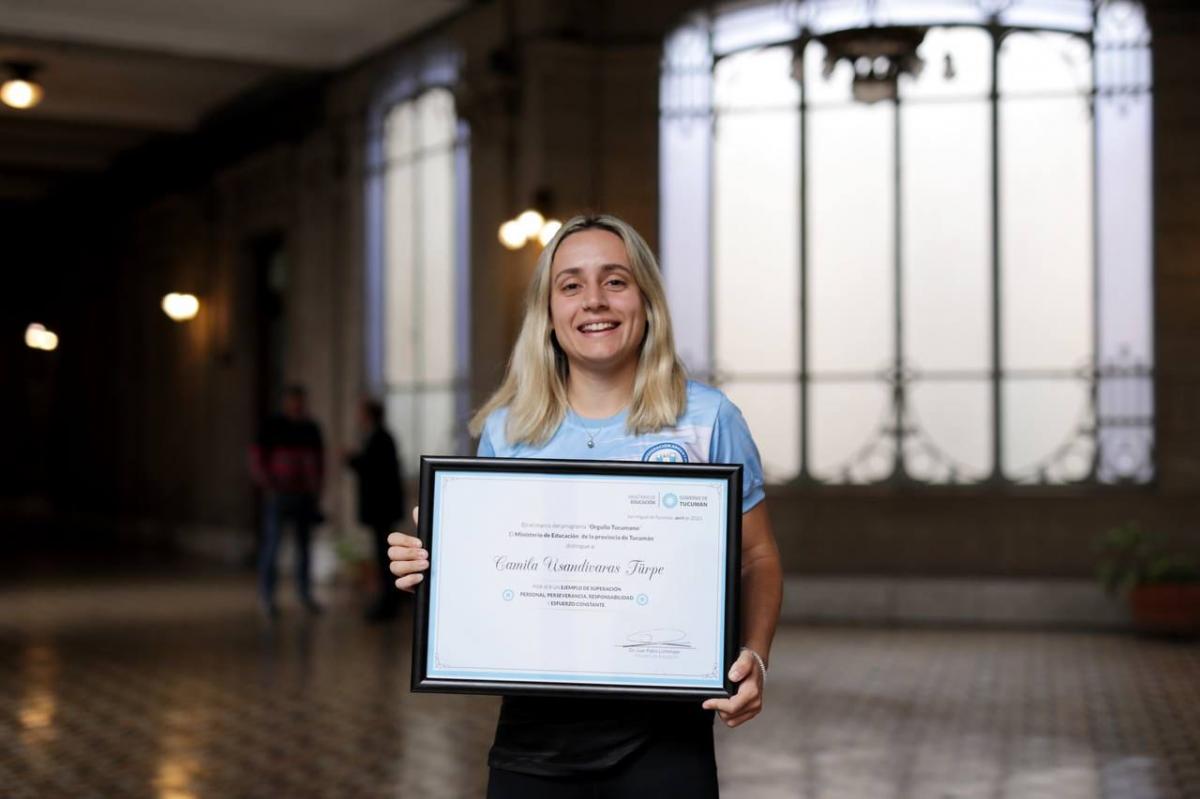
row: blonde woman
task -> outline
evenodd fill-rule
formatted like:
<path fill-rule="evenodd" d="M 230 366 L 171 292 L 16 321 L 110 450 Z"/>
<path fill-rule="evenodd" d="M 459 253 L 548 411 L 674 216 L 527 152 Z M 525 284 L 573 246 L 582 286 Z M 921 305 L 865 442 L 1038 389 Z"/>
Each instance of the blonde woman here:
<path fill-rule="evenodd" d="M 675 352 L 665 295 L 655 258 L 640 235 L 624 222 L 610 215 L 579 216 L 566 223 L 542 253 L 532 278 L 522 327 L 502 385 L 471 421 L 471 432 L 479 437 L 479 456 L 731 463 L 744 464 L 741 594 L 744 647 L 729 675 L 739 686 L 733 698 L 697 703 L 505 697 L 491 754 L 488 797 L 641 797 L 660 791 L 687 797 L 716 797 L 717 780 L 712 731 L 714 710 L 730 728 L 756 717 L 762 706 L 764 680 L 781 599 L 781 566 L 765 505 L 760 458 L 741 413 L 719 390 L 687 380 Z M 429 558 L 419 539 L 393 532 L 389 554 L 398 589 L 411 590 L 423 577 Z"/>

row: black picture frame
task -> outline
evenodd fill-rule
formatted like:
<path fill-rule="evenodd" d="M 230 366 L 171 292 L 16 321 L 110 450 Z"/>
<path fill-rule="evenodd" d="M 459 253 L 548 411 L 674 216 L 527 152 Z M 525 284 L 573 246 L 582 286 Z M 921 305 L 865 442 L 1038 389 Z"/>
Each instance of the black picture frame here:
<path fill-rule="evenodd" d="M 420 507 L 418 534 L 430 555 L 430 569 L 415 591 L 411 681 L 411 691 L 440 693 L 604 697 L 695 701 L 733 696 L 737 687 L 727 675 L 740 650 L 740 597 L 742 482 L 743 467 L 739 464 L 684 464 L 643 462 L 422 456 L 420 475 Z M 436 519 L 435 476 L 440 471 L 456 471 L 578 475 L 610 475 L 652 479 L 706 478 L 724 480 L 727 485 L 727 505 L 725 559 L 723 566 L 724 622 L 722 688 L 660 685 L 651 686 L 585 683 L 554 680 L 540 681 L 431 677 L 428 672 L 431 594 L 436 589 L 434 532 Z"/>

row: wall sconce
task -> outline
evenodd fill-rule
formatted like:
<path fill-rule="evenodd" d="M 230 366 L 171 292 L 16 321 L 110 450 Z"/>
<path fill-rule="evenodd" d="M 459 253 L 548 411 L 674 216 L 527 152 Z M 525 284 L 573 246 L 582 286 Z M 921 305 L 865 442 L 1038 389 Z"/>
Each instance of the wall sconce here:
<path fill-rule="evenodd" d="M 58 343 L 58 336 L 39 323 L 32 323 L 26 328 L 25 335 L 25 342 L 28 347 L 48 352 L 57 349 Z"/>
<path fill-rule="evenodd" d="M 507 249 L 518 250 L 527 245 L 530 241 L 537 240 L 542 247 L 546 246 L 562 226 L 562 222 L 556 219 L 546 217 L 538 208 L 546 209 L 550 207 L 550 191 L 541 188 L 535 195 L 533 206 L 512 219 L 506 221 L 499 228 L 499 240 Z"/>
<path fill-rule="evenodd" d="M 517 250 L 523 247 L 527 242 L 527 237 L 518 221 L 514 219 L 504 222 L 499 229 L 499 238 L 501 243 L 509 250 Z"/>
<path fill-rule="evenodd" d="M 175 322 L 184 322 L 195 318 L 199 309 L 199 301 L 196 296 L 188 293 L 178 293 L 172 292 L 163 297 L 161 307 L 165 314 Z"/>
<path fill-rule="evenodd" d="M 40 103 L 44 95 L 44 88 L 32 77 L 37 68 L 34 64 L 22 62 L 9 62 L 4 65 L 8 74 L 0 86 L 0 102 L 14 109 L 25 110 L 32 108 Z"/>
<path fill-rule="evenodd" d="M 511 250 L 519 250 L 531 241 L 536 240 L 543 247 L 547 245 L 562 226 L 562 222 L 556 219 L 546 219 L 538 211 L 530 209 L 523 212 L 517 217 L 504 222 L 499 229 L 499 239 L 504 246 Z"/>

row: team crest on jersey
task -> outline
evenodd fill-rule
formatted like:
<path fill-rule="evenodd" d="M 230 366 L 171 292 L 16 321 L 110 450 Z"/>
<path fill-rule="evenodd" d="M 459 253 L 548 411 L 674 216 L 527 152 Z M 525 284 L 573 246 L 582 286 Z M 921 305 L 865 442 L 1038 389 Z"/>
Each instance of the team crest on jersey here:
<path fill-rule="evenodd" d="M 684 448 L 676 443 L 666 442 L 654 445 L 645 451 L 642 461 L 660 463 L 688 463 L 688 457 Z"/>

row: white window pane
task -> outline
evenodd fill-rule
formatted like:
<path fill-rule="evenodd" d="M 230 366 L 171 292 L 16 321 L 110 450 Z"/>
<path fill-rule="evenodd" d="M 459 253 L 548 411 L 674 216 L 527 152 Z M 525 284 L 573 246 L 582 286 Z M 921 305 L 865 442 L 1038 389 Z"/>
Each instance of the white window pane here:
<path fill-rule="evenodd" d="M 456 266 L 454 247 L 454 150 L 442 148 L 428 152 L 420 162 L 421 220 L 421 293 L 422 297 L 420 338 L 422 349 L 422 373 L 419 378 L 424 381 L 443 382 L 452 380 L 457 375 L 456 362 L 455 310 Z"/>
<path fill-rule="evenodd" d="M 1102 427 L 1099 434 L 1101 453 L 1096 478 L 1105 483 L 1127 482 L 1146 483 L 1154 478 L 1153 448 L 1154 438 L 1153 429 L 1148 426 L 1132 427 Z M 1144 384 L 1149 394 L 1150 383 L 1148 379 Z"/>
<path fill-rule="evenodd" d="M 397 441 L 402 457 L 402 467 L 406 477 L 414 477 L 419 475 L 419 457 L 421 453 L 421 444 L 417 436 L 416 395 L 413 391 L 398 389 L 388 389 L 384 401 L 387 427 Z"/>
<path fill-rule="evenodd" d="M 1099 149 L 1097 200 L 1099 220 L 1098 238 L 1099 364 L 1102 370 L 1149 370 L 1153 367 L 1151 178 L 1149 149 L 1151 106 L 1149 94 L 1096 98 L 1097 145 Z M 1149 377 L 1101 376 L 1097 393 L 1101 455 L 1098 478 L 1109 483 L 1124 480 L 1146 482 L 1153 478 L 1153 385 Z"/>
<path fill-rule="evenodd" d="M 458 454 L 456 439 L 460 424 L 456 416 L 455 392 L 451 390 L 421 391 L 417 406 L 419 414 L 421 455 L 451 455 Z"/>
<path fill-rule="evenodd" d="M 1095 451 L 1094 439 L 1085 433 L 1092 425 L 1089 404 L 1090 387 L 1085 380 L 1007 380 L 1002 387 L 1003 428 L 1003 474 L 1010 479 L 1028 481 L 1066 482 L 1083 479 L 1089 474 Z"/>
<path fill-rule="evenodd" d="M 809 237 L 810 319 L 807 326 L 813 371 L 877 370 L 886 367 L 892 360 L 894 312 L 893 281 L 894 257 L 894 109 L 892 105 L 876 104 L 824 108 L 810 112 L 808 150 Z"/>
<path fill-rule="evenodd" d="M 763 462 L 765 477 L 769 483 L 780 483 L 793 479 L 799 474 L 801 449 L 799 431 L 800 409 L 800 394 L 798 382 L 741 382 L 731 381 L 722 385 L 722 389 L 733 403 L 738 406 L 746 420 Z"/>
<path fill-rule="evenodd" d="M 711 109 L 712 98 L 711 93 L 713 55 L 710 49 L 707 27 L 700 25 L 692 25 L 677 30 L 668 39 L 664 47 L 663 74 L 660 86 L 660 108 L 664 116 L 692 115 L 702 118 L 707 116 Z"/>
<path fill-rule="evenodd" d="M 1147 372 L 1134 370 L 1120 372 L 1114 371 L 1102 378 L 1097 389 L 1098 418 L 1099 426 L 1098 435 L 1101 452 L 1098 465 L 1098 478 L 1105 482 L 1131 481 L 1146 482 L 1153 478 L 1153 432 L 1154 400 L 1152 379 Z"/>
<path fill-rule="evenodd" d="M 697 374 L 708 374 L 712 367 L 709 346 L 710 305 L 709 300 L 709 169 L 711 153 L 710 121 L 705 118 L 701 120 L 683 119 L 665 119 L 662 124 L 661 189 L 662 206 L 661 237 L 662 265 L 679 354 L 689 369 Z"/>
<path fill-rule="evenodd" d="M 912 384 L 908 394 L 910 420 L 919 434 L 906 440 L 905 461 L 908 474 L 916 479 L 932 482 L 969 482 L 984 479 L 990 474 L 992 462 L 991 431 L 992 424 L 991 385 L 986 380 L 971 381 L 919 381 Z"/>
<path fill-rule="evenodd" d="M 904 356 L 908 366 L 918 369 L 990 369 L 992 308 L 991 297 L 991 132 L 989 103 L 969 100 L 961 103 L 902 105 L 902 149 Z"/>
<path fill-rule="evenodd" d="M 894 438 L 884 430 L 892 425 L 890 387 L 880 383 L 864 382 L 841 384 L 813 383 L 809 388 L 810 401 L 809 426 L 811 441 L 809 452 L 812 460 L 809 471 L 819 479 L 835 482 L 872 482 L 882 480 L 891 475 L 894 465 L 895 449 Z"/>
<path fill-rule="evenodd" d="M 407 159 L 418 146 L 417 117 L 415 105 L 411 102 L 404 102 L 397 105 L 390 110 L 385 119 L 385 158 L 390 162 Z"/>
<path fill-rule="evenodd" d="M 1107 0 L 1096 9 L 1095 38 L 1098 46 L 1102 48 L 1112 45 L 1121 46 L 1137 45 L 1138 50 L 1148 48 L 1150 37 L 1143 4 L 1137 0 Z M 1150 54 L 1138 52 L 1130 54 L 1139 60 Z M 1144 75 L 1149 76 L 1148 70 Z"/>
<path fill-rule="evenodd" d="M 1096 58 L 1097 94 L 1095 101 L 1097 202 L 1098 358 L 1103 376 L 1097 389 L 1100 455 L 1097 470 L 1098 480 L 1146 482 L 1154 477 L 1154 393 L 1149 371 L 1153 365 L 1152 318 L 1152 195 L 1150 146 L 1152 127 L 1151 65 L 1148 30 L 1140 3 L 1110 2 L 1098 9 Z"/>
<path fill-rule="evenodd" d="M 388 162 L 385 175 L 384 242 L 385 381 L 391 385 L 451 381 L 457 376 L 457 267 L 455 247 L 456 177 L 454 142 L 458 127 L 451 94 L 445 89 L 433 89 L 416 99 L 401 103 L 388 114 L 388 151 L 401 156 Z"/>
<path fill-rule="evenodd" d="M 1068 93 L 1085 94 L 1091 90 L 1092 72 L 1090 45 L 1082 37 L 1060 33 L 1039 32 L 1035 33 L 1014 33 L 1005 37 L 1001 45 L 998 81 L 1000 93 L 1005 96 L 1028 94 Z"/>
<path fill-rule="evenodd" d="M 991 313 L 998 306 L 1002 360 L 1002 474 L 1013 480 L 1066 482 L 1095 476 L 1106 481 L 1151 479 L 1153 463 L 1152 325 L 1149 50 L 1141 4 L 1115 0 L 1095 6 L 1087 0 L 1013 0 L 996 7 L 1004 23 L 1089 31 L 1093 10 L 1097 16 L 1096 95 L 1092 97 L 1092 44 L 1081 36 L 1052 32 L 1006 34 L 1000 58 L 999 186 L 991 186 L 990 33 L 976 28 L 931 28 L 922 45 L 923 75 L 901 80 L 901 236 L 903 358 L 918 371 L 906 404 L 918 434 L 905 439 L 905 465 L 912 477 L 929 482 L 983 480 L 992 472 L 992 390 L 985 376 L 991 365 Z M 895 230 L 892 105 L 856 105 L 851 98 L 851 65 L 840 63 L 829 80 L 822 76 L 824 48 L 813 41 L 804 54 L 807 150 L 808 319 L 799 320 L 784 300 L 800 290 L 782 268 L 773 274 L 736 234 L 771 219 L 763 250 L 798 258 L 800 204 L 770 193 L 800 172 L 786 159 L 799 149 L 801 130 L 786 128 L 796 99 L 789 93 L 790 48 L 744 53 L 725 60 L 714 74 L 718 114 L 712 153 L 712 332 L 717 365 L 729 376 L 750 371 L 782 375 L 793 371 L 799 335 L 778 335 L 796 324 L 809 336 L 811 471 L 821 479 L 871 481 L 891 474 L 890 388 L 881 382 L 822 381 L 821 374 L 882 371 L 893 360 Z M 950 16 L 957 9 L 978 17 L 983 6 L 970 0 L 882 0 L 868 6 L 852 2 L 773 4 L 756 9 L 773 20 L 765 24 L 749 12 L 724 19 L 722 52 L 769 42 L 780 10 L 814 33 L 868 23 L 969 21 Z M 991 197 L 998 196 L 999 294 L 991 296 Z M 1085 373 L 1095 354 L 1102 370 L 1115 363 L 1125 369 L 1101 378 L 1094 397 Z M 687 201 L 706 207 L 708 179 L 696 168 Z M 785 386 L 742 379 L 731 386 L 765 397 Z M 776 155 L 774 175 L 762 166 L 750 143 L 765 130 L 761 148 Z M 723 194 L 740 179 L 755 187 L 752 200 Z M 931 371 L 952 371 L 981 377 L 921 379 Z M 747 317 L 760 335 L 757 346 L 741 334 Z M 760 300 L 751 287 L 760 281 L 779 290 Z M 797 222 L 787 239 L 771 214 Z M 1078 370 L 1079 379 L 1028 374 Z M 740 402 L 784 407 L 784 399 Z"/>
<path fill-rule="evenodd" d="M 435 88 L 424 93 L 418 100 L 419 147 L 424 150 L 446 148 L 451 146 L 455 138 L 457 123 L 453 96 L 449 90 L 444 88 Z"/>
<path fill-rule="evenodd" d="M 971 28 L 936 28 L 929 30 L 917 52 L 924 61 L 924 67 L 918 76 L 902 75 L 899 81 L 899 94 L 904 101 L 946 98 L 986 97 L 991 92 L 991 65 L 992 37 L 983 30 Z"/>
<path fill-rule="evenodd" d="M 455 394 L 452 390 L 424 391 L 405 389 L 389 389 L 385 399 L 386 419 L 389 430 L 397 437 L 401 450 L 405 475 L 411 478 L 419 476 L 420 455 L 457 455 L 457 432 L 462 425 L 456 414 Z"/>
<path fill-rule="evenodd" d="M 675 32 L 666 43 L 661 91 L 660 154 L 660 255 L 678 353 L 691 373 L 706 379 L 712 372 L 710 345 L 710 170 L 712 154 L 712 61 L 706 28 L 692 25 Z"/>
<path fill-rule="evenodd" d="M 451 232 L 454 254 L 454 297 L 453 314 L 455 318 L 456 358 L 457 375 L 464 379 L 470 371 L 470 333 L 471 315 L 470 308 L 469 279 L 471 259 L 470 234 L 472 230 L 470 208 L 470 188 L 471 184 L 470 161 L 469 128 L 465 120 L 459 120 L 457 127 L 457 144 L 453 152 L 454 176 L 454 219 Z"/>
<path fill-rule="evenodd" d="M 1092 335 L 1093 290 L 1091 127 L 1086 99 L 1062 99 L 1002 101 L 1000 132 L 1001 185 L 1000 197 L 1003 366 L 1007 368 L 1046 368 L 1079 367 L 1090 363 L 1093 348 Z"/>
<path fill-rule="evenodd" d="M 714 101 L 719 111 L 736 108 L 752 111 L 788 109 L 794 111 L 798 110 L 799 94 L 798 84 L 791 78 L 791 49 L 786 47 L 776 47 L 753 51 L 729 57 L 718 63 L 714 76 Z"/>
<path fill-rule="evenodd" d="M 791 108 L 798 99 L 798 89 L 789 76 L 790 51 L 775 49 L 734 56 L 719 64 L 716 76 L 716 95 L 721 105 L 783 106 L 783 111 L 737 110 L 719 112 L 715 136 L 714 289 L 720 300 L 715 309 L 716 364 L 720 371 L 736 374 L 751 372 L 794 373 L 799 362 L 799 215 L 799 115 Z"/>
<path fill-rule="evenodd" d="M 415 284 L 415 250 L 413 166 L 403 164 L 390 166 L 385 177 L 384 244 L 385 339 L 383 345 L 385 363 L 384 378 L 387 383 L 407 382 L 415 379 L 416 308 L 413 301 Z"/>
<path fill-rule="evenodd" d="M 388 113 L 385 123 L 387 161 L 383 177 L 383 207 L 380 221 L 383 255 L 384 373 L 387 422 L 401 444 L 407 476 L 418 475 L 420 454 L 453 454 L 463 422 L 453 381 L 460 375 L 459 356 L 465 357 L 457 332 L 465 327 L 460 315 L 459 250 L 465 212 L 458 194 L 466 177 L 459 134 L 464 129 L 456 118 L 453 97 L 449 90 L 438 88 L 396 105 Z M 430 389 L 431 382 L 445 388 Z"/>
<path fill-rule="evenodd" d="M 1130 98 L 1096 98 L 1096 117 L 1098 156 L 1097 187 L 1098 218 L 1099 342 L 1101 361 L 1132 360 L 1148 365 L 1152 360 L 1152 241 L 1150 144 L 1152 110 L 1149 94 Z"/>

